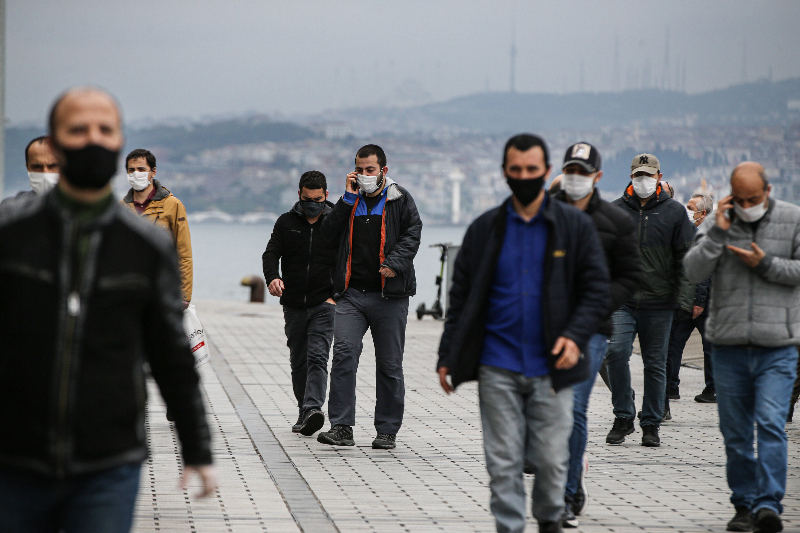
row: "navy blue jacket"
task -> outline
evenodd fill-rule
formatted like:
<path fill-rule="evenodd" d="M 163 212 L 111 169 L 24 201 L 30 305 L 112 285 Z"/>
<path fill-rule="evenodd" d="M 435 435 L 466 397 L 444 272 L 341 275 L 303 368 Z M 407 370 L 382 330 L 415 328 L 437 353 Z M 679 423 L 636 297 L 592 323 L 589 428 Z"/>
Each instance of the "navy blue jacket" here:
<path fill-rule="evenodd" d="M 605 256 L 595 225 L 590 217 L 572 206 L 548 200 L 543 212 L 548 228 L 548 237 L 544 277 L 543 306 L 545 345 L 551 348 L 558 337 L 565 336 L 574 341 L 583 353 L 592 335 L 600 329 L 608 312 L 611 295 L 608 269 Z M 455 262 L 446 323 L 440 344 L 437 367 L 448 367 L 454 386 L 477 379 L 485 332 L 486 311 L 495 270 L 506 232 L 506 210 L 510 197 L 500 206 L 481 215 L 469 226 Z M 559 356 L 549 355 L 548 362 L 553 388 L 557 390 L 586 379 L 589 372 L 588 361 L 583 356 L 572 369 L 557 370 L 554 365 Z"/>

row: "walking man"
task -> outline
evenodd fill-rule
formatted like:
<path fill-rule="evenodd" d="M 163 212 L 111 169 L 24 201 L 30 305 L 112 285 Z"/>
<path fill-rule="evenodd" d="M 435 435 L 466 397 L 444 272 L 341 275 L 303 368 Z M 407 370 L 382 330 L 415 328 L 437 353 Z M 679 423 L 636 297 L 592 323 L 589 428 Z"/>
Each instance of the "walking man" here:
<path fill-rule="evenodd" d="M 720 201 L 714 218 L 701 227 L 696 243 L 685 258 L 688 275 L 693 282 L 699 282 L 714 274 L 706 332 L 711 345 L 720 424 L 727 455 L 727 478 L 736 515 L 728 524 L 728 530 L 768 533 L 781 531 L 781 501 L 785 493 L 787 472 L 787 439 L 785 428 L 798 357 L 796 345 L 800 345 L 800 207 L 770 198 L 770 187 L 763 166 L 753 162 L 743 162 L 731 174 L 731 195 Z M 758 452 L 754 454 L 754 422 L 756 426 Z"/>
<path fill-rule="evenodd" d="M 355 158 L 355 171 L 346 176 L 346 191 L 325 219 L 322 226 L 324 237 L 338 244 L 338 256 L 334 273 L 334 291 L 336 295 L 336 312 L 330 392 L 328 407 L 331 430 L 318 435 L 318 442 L 334 445 L 354 445 L 352 428 L 355 424 L 356 376 L 364 335 L 369 328 L 373 338 L 376 360 L 376 401 L 374 423 L 377 435 L 372 444 L 375 449 L 390 449 L 396 446 L 396 435 L 401 426 L 404 412 L 404 379 L 402 367 L 409 298 L 417 292 L 413 261 L 419 248 L 422 225 L 415 203 L 409 192 L 389 178 L 385 153 L 379 146 L 369 144 L 359 149 Z"/>
<path fill-rule="evenodd" d="M 147 457 L 145 422 L 146 390 L 144 363 L 148 363 L 165 401 L 174 414 L 184 462 L 183 486 L 191 474 L 201 475 L 204 496 L 214 491 L 217 483 L 211 461 L 210 438 L 193 358 L 181 323 L 180 286 L 175 250 L 165 234 L 140 221 L 114 200 L 109 181 L 115 173 L 123 140 L 121 116 L 113 97 L 97 89 L 81 88 L 68 91 L 55 102 L 50 114 L 49 136 L 59 161 L 60 177 L 55 189 L 28 202 L 15 202 L 0 208 L 0 335 L 5 341 L 0 354 L 0 401 L 8 408 L 0 428 L 0 520 L 3 532 L 64 531 L 75 533 L 130 531 L 142 463 Z"/>
<path fill-rule="evenodd" d="M 128 180 L 131 187 L 121 202 L 141 217 L 167 230 L 171 235 L 176 248 L 181 276 L 184 309 L 188 307 L 192 297 L 193 279 L 193 263 L 190 232 L 185 208 L 181 201 L 177 198 L 156 179 L 156 158 L 149 150 L 137 149 L 129 153 L 125 160 Z"/>
<path fill-rule="evenodd" d="M 635 226 L 625 212 L 602 199 L 595 185 L 602 177 L 601 156 L 595 147 L 587 143 L 577 143 L 567 148 L 562 165 L 563 177 L 561 190 L 555 195 L 555 199 L 572 205 L 588 214 L 598 230 L 610 276 L 611 286 L 611 305 L 599 331 L 592 336 L 584 355 L 589 361 L 589 378 L 574 385 L 573 427 L 569 442 L 570 459 L 565 494 L 565 509 L 561 524 L 565 527 L 578 527 L 577 515 L 581 515 L 588 504 L 588 493 L 584 482 L 588 463 L 584 456 L 587 440 L 587 412 L 590 396 L 597 375 L 606 356 L 608 342 L 613 330 L 611 315 L 631 298 L 638 287 L 641 276 L 641 263 L 636 243 Z"/>
<path fill-rule="evenodd" d="M 667 367 L 667 412 L 669 412 L 669 400 L 675 400 L 680 399 L 679 378 L 682 357 L 686 344 L 695 328 L 700 333 L 704 358 L 704 366 L 705 388 L 701 393 L 695 396 L 695 401 L 702 403 L 716 403 L 716 398 L 711 357 L 711 345 L 708 341 L 705 334 L 705 326 L 708 315 L 707 309 L 708 293 L 710 288 L 711 278 L 694 285 L 694 299 L 675 312 L 669 341 Z M 713 201 L 711 197 L 705 194 L 694 194 L 687 204 L 686 209 L 689 220 L 698 228 L 706 218 L 713 210 Z"/>
<path fill-rule="evenodd" d="M 325 175 L 318 171 L 308 171 L 301 175 L 298 192 L 299 199 L 290 211 L 280 216 L 276 222 L 262 259 L 264 275 L 270 294 L 280 299 L 284 314 L 287 345 L 290 351 L 291 380 L 299 411 L 298 419 L 291 430 L 310 437 L 324 425 L 324 415 L 321 410 L 326 395 L 328 374 L 327 363 L 334 330 L 335 303 L 333 297 L 332 267 L 336 257 L 336 246 L 333 240 L 322 238 L 320 228 L 325 217 L 330 213 L 332 204 L 327 203 L 328 191 Z"/>
<path fill-rule="evenodd" d="M 667 353 L 672 320 L 682 288 L 687 286 L 682 260 L 693 239 L 695 228 L 688 219 L 683 205 L 672 199 L 670 193 L 658 183 L 662 177 L 659 160 L 652 154 L 642 154 L 633 158 L 631 169 L 631 182 L 622 197 L 614 201 L 613 205 L 625 211 L 637 226 L 637 242 L 641 256 L 643 275 L 636 294 L 621 308 L 613 313 L 613 331 L 609 345 L 606 363 L 615 419 L 613 426 L 606 439 L 608 444 L 621 444 L 626 436 L 634 432 L 634 417 L 636 413 L 629 363 L 634 339 L 638 335 L 644 366 L 644 390 L 641 415 L 642 445 L 652 447 L 660 446 L 659 428 L 664 412 L 667 380 L 666 375 Z"/>
<path fill-rule="evenodd" d="M 441 387 L 449 394 L 462 383 L 477 379 L 487 467 L 490 476 L 491 506 L 498 533 L 523 532 L 526 518 L 523 460 L 531 461 L 536 473 L 533 486 L 533 513 L 541 532 L 560 532 L 569 455 L 568 443 L 573 425 L 573 385 L 588 378 L 590 362 L 586 354 L 593 334 L 599 330 L 607 314 L 610 297 L 608 268 L 597 230 L 589 217 L 574 207 L 553 200 L 543 187 L 551 172 L 546 144 L 540 137 L 524 133 L 511 138 L 504 148 L 502 169 L 513 195 L 501 205 L 483 214 L 469 226 L 455 263 L 447 320 L 440 344 L 437 368 Z"/>

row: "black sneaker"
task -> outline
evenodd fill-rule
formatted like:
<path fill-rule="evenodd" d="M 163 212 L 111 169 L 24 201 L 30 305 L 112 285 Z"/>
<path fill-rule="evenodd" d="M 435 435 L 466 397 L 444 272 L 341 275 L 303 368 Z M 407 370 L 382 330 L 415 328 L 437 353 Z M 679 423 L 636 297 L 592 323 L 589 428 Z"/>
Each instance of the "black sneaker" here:
<path fill-rule="evenodd" d="M 671 420 L 672 418 L 670 407 L 669 405 L 666 405 L 663 412 L 662 416 L 662 420 Z"/>
<path fill-rule="evenodd" d="M 325 418 L 324 414 L 320 410 L 314 409 L 310 409 L 306 414 L 301 424 L 299 431 L 303 436 L 310 436 L 323 427 Z"/>
<path fill-rule="evenodd" d="M 632 419 L 616 417 L 612 428 L 607 436 L 606 441 L 609 444 L 620 444 L 625 441 L 625 436 L 634 433 L 634 424 Z"/>
<path fill-rule="evenodd" d="M 565 507 L 561 517 L 561 524 L 563 528 L 577 528 L 579 523 L 578 524 L 578 520 L 572 510 L 570 505 L 565 505 Z"/>
<path fill-rule="evenodd" d="M 323 432 L 319 434 L 317 440 L 322 443 L 339 446 L 354 446 L 353 431 L 351 426 L 343 425 L 332 425 L 331 429 L 327 432 Z"/>
<path fill-rule="evenodd" d="M 588 470 L 588 460 L 584 454 L 578 488 L 570 503 L 573 512 L 577 517 L 583 514 L 589 502 L 588 491 L 586 485 L 586 474 Z"/>
<path fill-rule="evenodd" d="M 716 393 L 714 388 L 706 387 L 701 394 L 694 397 L 695 401 L 701 403 L 717 403 Z"/>
<path fill-rule="evenodd" d="M 538 526 L 539 528 L 539 533 L 563 533 L 563 530 L 560 521 L 556 521 L 552 522 L 539 522 Z"/>
<path fill-rule="evenodd" d="M 392 434 L 378 433 L 372 444 L 372 449 L 394 449 L 396 446 L 396 435 Z"/>
<path fill-rule="evenodd" d="M 727 523 L 727 531 L 744 532 L 752 531 L 753 527 L 750 509 L 744 506 L 736 506 L 735 508 L 736 512 L 734 517 Z"/>
<path fill-rule="evenodd" d="M 649 447 L 660 447 L 660 439 L 658 433 L 658 427 L 654 425 L 643 425 L 641 428 L 643 433 L 642 440 L 642 445 Z"/>
<path fill-rule="evenodd" d="M 292 432 L 295 433 L 299 433 L 303 423 L 303 418 L 304 418 L 303 414 L 302 409 L 301 409 L 297 420 L 295 424 L 292 425 Z"/>
<path fill-rule="evenodd" d="M 794 404 L 793 403 L 790 407 L 787 418 L 787 423 L 792 423 L 793 421 Z"/>
<path fill-rule="evenodd" d="M 783 530 L 782 523 L 779 515 L 771 509 L 767 508 L 760 508 L 755 514 L 753 518 L 753 529 L 754 533 L 776 533 Z"/>
<path fill-rule="evenodd" d="M 667 392 L 667 399 L 672 400 L 680 400 L 680 395 L 679 390 L 680 389 L 677 388 L 673 389 L 669 389 Z"/>

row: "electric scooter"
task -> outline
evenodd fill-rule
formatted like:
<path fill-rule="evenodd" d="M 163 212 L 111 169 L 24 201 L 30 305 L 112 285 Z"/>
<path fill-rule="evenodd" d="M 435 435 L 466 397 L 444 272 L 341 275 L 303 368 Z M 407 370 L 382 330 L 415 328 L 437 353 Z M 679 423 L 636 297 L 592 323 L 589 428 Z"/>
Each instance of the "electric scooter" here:
<path fill-rule="evenodd" d="M 440 267 L 440 274 L 436 277 L 437 293 L 436 300 L 430 309 L 426 309 L 425 302 L 421 303 L 417 308 L 416 313 L 419 321 L 426 315 L 430 315 L 435 319 L 443 319 L 445 311 L 442 306 L 441 301 L 442 285 L 445 265 L 448 254 L 448 250 L 452 243 L 438 243 L 428 246 L 432 248 L 437 247 L 441 248 Z"/>

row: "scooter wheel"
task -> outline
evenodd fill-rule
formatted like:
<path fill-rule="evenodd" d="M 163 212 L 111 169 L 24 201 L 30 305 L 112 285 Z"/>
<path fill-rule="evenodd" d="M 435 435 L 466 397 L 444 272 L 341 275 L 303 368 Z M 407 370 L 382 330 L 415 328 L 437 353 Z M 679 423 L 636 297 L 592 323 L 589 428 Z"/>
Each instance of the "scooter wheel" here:
<path fill-rule="evenodd" d="M 426 307 L 424 303 L 421 303 L 417 308 L 416 312 L 418 320 L 422 320 L 423 316 L 424 316 L 426 311 Z"/>

